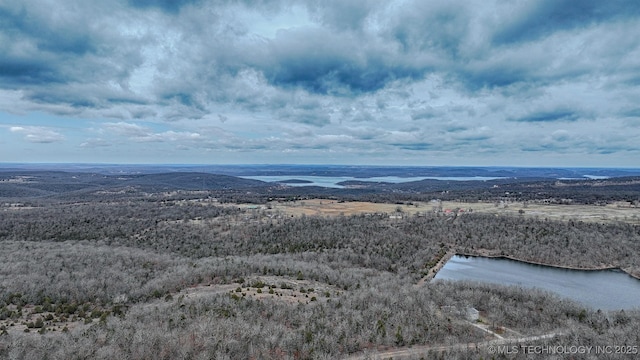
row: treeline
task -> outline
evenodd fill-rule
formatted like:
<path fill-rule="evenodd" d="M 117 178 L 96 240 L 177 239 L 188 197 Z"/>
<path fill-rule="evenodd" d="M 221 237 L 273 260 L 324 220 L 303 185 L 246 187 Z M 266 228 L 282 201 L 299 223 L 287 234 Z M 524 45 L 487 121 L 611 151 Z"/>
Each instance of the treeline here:
<path fill-rule="evenodd" d="M 106 245 L 149 249 L 161 253 L 177 254 L 192 258 L 262 254 L 288 254 L 313 252 L 323 256 L 328 261 L 345 260 L 354 265 L 388 271 L 406 271 L 419 275 L 432 260 L 450 250 L 473 254 L 481 250 L 488 250 L 494 255 L 504 255 L 539 263 L 589 268 L 608 266 L 619 267 L 640 276 L 640 259 L 632 255 L 640 252 L 640 227 L 622 223 L 600 224 L 569 220 L 564 222 L 527 217 L 468 214 L 454 218 L 436 214 L 400 219 L 390 219 L 385 216 L 366 215 L 331 217 L 305 217 L 287 218 L 283 215 L 254 210 L 242 210 L 238 208 L 196 203 L 156 202 L 140 202 L 63 204 L 4 212 L 0 220 L 0 239 L 16 241 L 91 241 Z"/>
<path fill-rule="evenodd" d="M 3 212 L 0 221 L 0 239 L 37 241 L 46 240 L 62 241 L 73 240 L 100 240 L 108 242 L 119 239 L 129 239 L 141 231 L 155 228 L 156 224 L 164 222 L 174 222 L 182 220 L 205 219 L 211 219 L 241 213 L 241 209 L 230 207 L 186 204 L 182 207 L 179 203 L 172 201 L 142 201 L 62 203 L 49 201 L 32 203 L 33 207 L 19 208 Z"/>
<path fill-rule="evenodd" d="M 358 185 L 341 189 L 335 188 L 306 187 L 272 188 L 263 192 L 233 192 L 217 195 L 225 201 L 238 201 L 264 202 L 271 197 L 285 199 L 294 197 L 309 198 L 329 198 L 348 201 L 365 201 L 391 203 L 416 201 L 427 202 L 434 199 L 467 202 L 493 202 L 497 201 L 516 202 L 530 202 L 543 201 L 547 203 L 564 204 L 568 203 L 579 204 L 602 205 L 617 201 L 627 201 L 640 206 L 640 177 L 625 177 L 599 180 L 555 180 L 536 178 L 514 178 L 485 181 L 476 181 L 427 180 L 397 184 L 360 181 L 345 182 L 346 185 Z"/>

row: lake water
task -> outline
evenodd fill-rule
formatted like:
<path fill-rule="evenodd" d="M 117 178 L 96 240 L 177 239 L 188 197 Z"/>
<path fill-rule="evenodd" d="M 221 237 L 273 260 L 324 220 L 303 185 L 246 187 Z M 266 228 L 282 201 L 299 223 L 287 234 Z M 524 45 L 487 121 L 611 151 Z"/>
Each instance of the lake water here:
<path fill-rule="evenodd" d="M 287 175 L 279 176 L 239 176 L 243 178 L 263 181 L 268 182 L 280 182 L 293 179 L 309 181 L 306 183 L 288 183 L 289 186 L 317 186 L 335 188 L 344 188 L 337 184 L 344 181 L 361 181 L 376 182 L 399 183 L 426 180 L 424 179 L 459 181 L 485 181 L 490 180 L 501 179 L 504 177 L 482 177 L 478 176 L 470 177 L 409 177 L 387 176 L 381 177 L 359 178 L 347 176 L 319 176 Z"/>
<path fill-rule="evenodd" d="M 526 287 L 535 287 L 550 291 L 569 298 L 595 309 L 614 310 L 640 308 L 640 281 L 621 271 L 612 270 L 592 271 L 571 270 L 531 264 L 508 259 L 476 257 L 453 256 L 435 276 L 434 280 L 463 280 L 495 283 L 505 285 L 514 285 Z"/>

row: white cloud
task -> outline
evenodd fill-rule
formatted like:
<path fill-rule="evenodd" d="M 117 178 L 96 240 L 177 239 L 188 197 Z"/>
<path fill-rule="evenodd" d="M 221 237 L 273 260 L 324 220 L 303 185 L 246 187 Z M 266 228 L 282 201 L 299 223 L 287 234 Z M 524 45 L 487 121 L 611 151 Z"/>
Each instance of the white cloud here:
<path fill-rule="evenodd" d="M 66 138 L 62 134 L 52 129 L 47 127 L 33 126 L 13 126 L 8 129 L 14 133 L 18 133 L 24 135 L 24 140 L 34 143 L 48 143 L 61 142 Z"/>
<path fill-rule="evenodd" d="M 108 141 L 100 138 L 99 138 L 90 138 L 92 139 L 88 139 L 84 142 L 82 142 L 79 146 L 83 148 L 87 148 L 108 147 L 113 145 Z"/>
<path fill-rule="evenodd" d="M 183 141 L 187 142 L 204 140 L 204 136 L 196 132 L 180 131 L 171 130 L 160 132 L 154 132 L 151 128 L 137 124 L 124 122 L 119 122 L 117 123 L 108 123 L 104 124 L 104 129 L 117 135 L 122 136 L 136 142 L 179 142 Z"/>
<path fill-rule="evenodd" d="M 151 129 L 136 124 L 124 122 L 119 122 L 117 123 L 107 123 L 104 125 L 105 129 L 116 134 L 127 137 L 131 137 L 136 138 L 149 136 L 151 132 Z"/>

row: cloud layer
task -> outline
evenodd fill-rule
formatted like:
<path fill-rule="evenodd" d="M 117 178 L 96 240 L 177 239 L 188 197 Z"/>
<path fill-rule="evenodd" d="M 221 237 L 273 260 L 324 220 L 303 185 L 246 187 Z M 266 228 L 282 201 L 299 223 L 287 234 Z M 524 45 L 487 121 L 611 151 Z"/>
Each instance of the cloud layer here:
<path fill-rule="evenodd" d="M 0 130 L 8 140 L 0 142 L 1 147 L 27 149 L 3 159 L 7 161 L 186 162 L 196 163 L 233 162 L 465 165 L 523 165 L 638 166 L 632 159 L 639 157 L 640 99 L 640 5 L 635 1 L 500 1 L 466 2 L 436 1 L 293 1 L 123 0 L 97 3 L 77 0 L 0 2 Z"/>

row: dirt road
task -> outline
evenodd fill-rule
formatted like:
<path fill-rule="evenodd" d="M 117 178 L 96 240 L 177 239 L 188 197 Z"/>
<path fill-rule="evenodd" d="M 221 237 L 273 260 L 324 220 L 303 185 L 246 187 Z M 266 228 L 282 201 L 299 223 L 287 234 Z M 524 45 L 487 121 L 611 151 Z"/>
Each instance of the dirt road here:
<path fill-rule="evenodd" d="M 475 343 L 464 343 L 449 345 L 439 345 L 417 346 L 407 347 L 383 351 L 370 351 L 354 355 L 344 358 L 346 360 L 355 360 L 394 359 L 405 359 L 422 357 L 426 357 L 429 353 L 453 350 L 475 349 L 486 348 L 489 353 L 494 353 L 498 350 L 497 346 L 503 345 L 529 343 L 552 338 L 562 335 L 561 333 L 550 333 L 542 335 L 522 337 L 518 338 L 505 338 Z"/>

